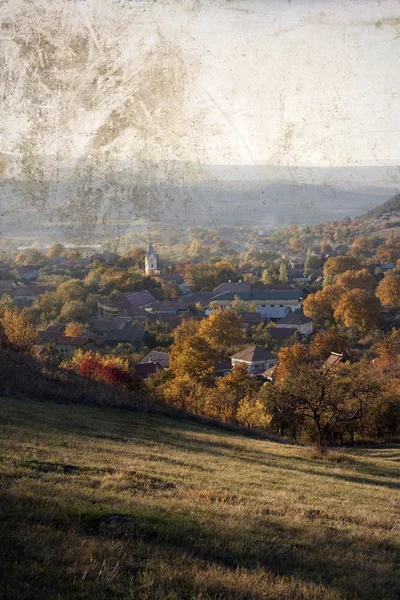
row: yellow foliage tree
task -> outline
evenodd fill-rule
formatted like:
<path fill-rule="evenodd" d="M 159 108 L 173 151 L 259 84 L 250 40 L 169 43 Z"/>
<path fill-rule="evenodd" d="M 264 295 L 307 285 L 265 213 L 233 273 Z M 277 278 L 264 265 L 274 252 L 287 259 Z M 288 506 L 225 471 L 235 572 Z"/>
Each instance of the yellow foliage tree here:
<path fill-rule="evenodd" d="M 235 346 L 239 345 L 243 340 L 243 320 L 234 311 L 228 310 L 220 310 L 214 312 L 200 322 L 198 332 L 216 351 L 221 352 L 223 348 Z"/>
<path fill-rule="evenodd" d="M 0 323 L 4 338 L 7 345 L 14 350 L 28 353 L 32 352 L 34 346 L 38 339 L 38 334 L 26 310 L 19 310 L 15 308 L 10 309 L 6 308 L 0 317 Z"/>
<path fill-rule="evenodd" d="M 309 361 L 309 354 L 308 347 L 303 344 L 297 343 L 290 347 L 282 348 L 279 353 L 278 367 L 276 371 L 276 380 L 281 381 L 289 377 L 293 377 L 300 374 L 302 369 Z"/>
<path fill-rule="evenodd" d="M 84 325 L 81 323 L 74 321 L 72 322 L 67 324 L 65 328 L 65 334 L 66 336 L 77 337 L 83 337 L 84 335 Z"/>

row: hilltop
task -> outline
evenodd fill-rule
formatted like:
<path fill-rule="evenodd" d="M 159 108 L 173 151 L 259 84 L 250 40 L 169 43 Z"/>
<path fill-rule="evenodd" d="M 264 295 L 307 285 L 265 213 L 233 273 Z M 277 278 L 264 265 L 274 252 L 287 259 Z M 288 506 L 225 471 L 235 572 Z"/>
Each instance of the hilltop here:
<path fill-rule="evenodd" d="M 400 194 L 396 194 L 387 201 L 362 215 L 361 218 L 368 219 L 368 218 L 373 219 L 378 219 L 386 214 L 396 213 L 400 213 Z"/>
<path fill-rule="evenodd" d="M 0 422 L 2 543 L 0 547 L 1 597 L 6 600 L 107 598 L 220 600 L 303 599 L 394 599 L 399 597 L 397 528 L 399 446 L 394 444 L 366 450 L 334 452 L 323 460 L 316 458 L 309 449 L 254 439 L 165 417 L 119 409 L 57 404 L 4 397 L 0 402 Z"/>

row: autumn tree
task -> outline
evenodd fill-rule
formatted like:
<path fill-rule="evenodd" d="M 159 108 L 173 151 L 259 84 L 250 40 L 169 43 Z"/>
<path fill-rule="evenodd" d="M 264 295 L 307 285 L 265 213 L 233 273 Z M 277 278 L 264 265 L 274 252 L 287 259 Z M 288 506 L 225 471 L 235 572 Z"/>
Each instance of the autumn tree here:
<path fill-rule="evenodd" d="M 331 285 L 325 287 L 321 290 L 319 290 L 314 294 L 309 294 L 305 299 L 303 303 L 303 308 L 304 314 L 318 322 L 331 321 L 333 318 L 335 308 L 345 290 L 340 285 Z"/>
<path fill-rule="evenodd" d="M 327 259 L 325 263 L 323 269 L 323 273 L 325 278 L 335 278 L 339 275 L 347 271 L 352 270 L 359 270 L 361 265 L 359 261 L 356 257 L 350 256 L 338 256 Z"/>
<path fill-rule="evenodd" d="M 368 291 L 372 291 L 375 285 L 375 281 L 373 277 L 367 269 L 363 269 L 358 271 L 353 270 L 349 270 L 344 272 L 339 275 L 336 280 L 336 284 L 342 287 L 347 290 L 354 289 L 363 289 Z"/>
<path fill-rule="evenodd" d="M 0 317 L 0 328 L 2 335 L 4 345 L 14 350 L 29 353 L 31 352 L 38 338 L 37 332 L 32 323 L 29 315 L 25 309 L 21 310 L 21 311 L 15 308 L 6 308 Z"/>
<path fill-rule="evenodd" d="M 375 328 L 379 322 L 380 314 L 380 302 L 375 296 L 365 290 L 359 289 L 353 289 L 343 294 L 336 306 L 334 313 L 334 318 L 338 321 L 343 322 L 346 327 L 354 328 L 363 331 L 368 331 Z"/>
<path fill-rule="evenodd" d="M 15 261 L 17 265 L 23 265 L 25 266 L 30 265 L 41 266 L 46 264 L 46 258 L 44 254 L 38 250 L 34 248 L 27 248 L 19 253 L 16 258 Z"/>
<path fill-rule="evenodd" d="M 392 366 L 397 363 L 399 363 L 400 358 L 399 349 L 399 330 L 393 329 L 390 333 L 384 336 L 374 344 L 374 351 L 378 354 L 379 358 L 383 361 L 383 366 Z"/>
<path fill-rule="evenodd" d="M 379 261 L 386 264 L 391 263 L 395 264 L 398 259 L 400 259 L 400 237 L 396 236 L 393 233 L 386 241 L 377 248 L 376 252 L 376 256 Z"/>
<path fill-rule="evenodd" d="M 229 374 L 219 380 L 217 384 L 217 416 L 223 420 L 228 422 L 238 424 L 238 413 L 241 402 L 245 397 L 249 401 L 254 398 L 260 387 L 260 385 L 256 378 L 249 376 L 245 365 L 236 365 Z"/>
<path fill-rule="evenodd" d="M 319 447 L 323 451 L 338 438 L 343 436 L 345 427 L 351 423 L 362 420 L 364 406 L 379 395 L 379 387 L 376 381 L 369 378 L 364 375 L 360 376 L 349 369 L 345 374 L 341 374 L 341 369 L 317 369 L 310 365 L 304 365 L 301 371 L 282 380 L 270 387 L 267 391 L 271 404 L 280 407 L 286 407 L 286 414 L 295 419 L 301 418 L 301 427 Z"/>
<path fill-rule="evenodd" d="M 323 240 L 320 245 L 320 252 L 324 254 L 325 254 L 329 253 L 333 251 L 333 247 L 332 246 L 328 241 L 324 240 Z"/>
<path fill-rule="evenodd" d="M 276 379 L 280 381 L 292 376 L 300 374 L 303 368 L 309 361 L 309 351 L 307 346 L 298 342 L 290 347 L 282 348 L 279 353 L 278 367 L 276 371 Z"/>
<path fill-rule="evenodd" d="M 208 342 L 213 349 L 220 353 L 226 348 L 234 347 L 240 344 L 243 339 L 243 320 L 234 311 L 228 310 L 220 310 L 214 312 L 200 322 L 198 333 L 202 337 Z"/>
<path fill-rule="evenodd" d="M 48 258 L 53 258 L 61 256 L 65 251 L 66 249 L 64 245 L 61 243 L 57 242 L 50 245 L 46 254 Z"/>
<path fill-rule="evenodd" d="M 377 288 L 376 293 L 377 298 L 379 299 L 383 306 L 388 306 L 396 308 L 400 308 L 400 275 L 393 273 L 388 273 L 380 282 Z"/>
<path fill-rule="evenodd" d="M 342 353 L 347 347 L 348 343 L 345 337 L 332 328 L 316 334 L 310 343 L 310 355 L 322 360 L 326 360 L 332 352 Z"/>
<path fill-rule="evenodd" d="M 77 337 L 83 337 L 84 335 L 84 324 L 76 321 L 75 321 L 68 323 L 65 328 L 65 334 L 66 336 Z"/>
<path fill-rule="evenodd" d="M 354 241 L 351 248 L 352 253 L 356 255 L 359 254 L 372 250 L 372 243 L 371 239 L 364 235 L 359 235 Z"/>

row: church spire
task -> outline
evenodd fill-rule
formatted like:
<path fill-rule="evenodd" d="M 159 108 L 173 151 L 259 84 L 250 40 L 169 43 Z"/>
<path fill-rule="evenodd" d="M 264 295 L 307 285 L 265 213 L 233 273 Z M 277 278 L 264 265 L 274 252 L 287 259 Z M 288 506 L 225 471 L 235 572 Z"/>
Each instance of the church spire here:
<path fill-rule="evenodd" d="M 152 272 L 157 271 L 157 255 L 154 249 L 151 241 L 150 241 L 147 248 L 146 252 L 145 261 L 145 269 L 146 275 L 150 274 Z"/>

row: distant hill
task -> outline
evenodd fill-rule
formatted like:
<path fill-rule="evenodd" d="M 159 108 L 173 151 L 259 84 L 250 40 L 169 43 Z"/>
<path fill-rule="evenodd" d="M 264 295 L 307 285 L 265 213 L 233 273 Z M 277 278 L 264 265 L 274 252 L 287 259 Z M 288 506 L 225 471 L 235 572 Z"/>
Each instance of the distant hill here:
<path fill-rule="evenodd" d="M 396 194 L 396 195 L 386 201 L 382 204 L 371 210 L 365 213 L 360 217 L 363 219 L 380 219 L 383 215 L 398 212 L 400 213 L 400 194 Z"/>

